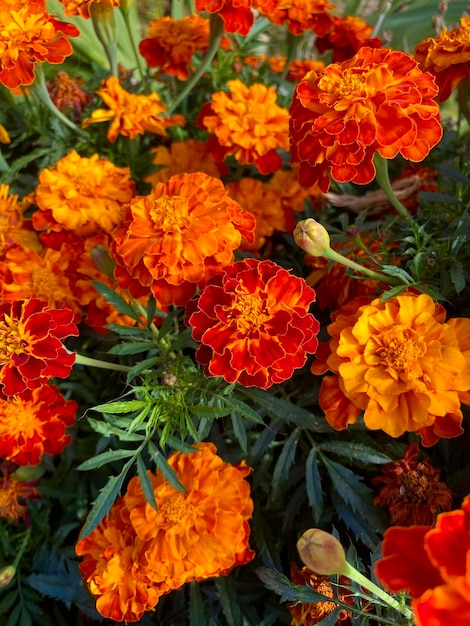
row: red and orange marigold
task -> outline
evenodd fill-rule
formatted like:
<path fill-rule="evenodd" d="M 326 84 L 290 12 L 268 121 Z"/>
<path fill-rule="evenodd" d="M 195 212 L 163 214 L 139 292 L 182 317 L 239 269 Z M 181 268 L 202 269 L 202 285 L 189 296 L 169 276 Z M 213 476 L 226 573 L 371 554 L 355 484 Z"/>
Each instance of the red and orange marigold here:
<path fill-rule="evenodd" d="M 349 60 L 328 65 L 323 72 L 310 71 L 297 85 L 290 111 L 291 158 L 293 162 L 300 163 L 299 178 L 301 184 L 308 187 L 318 182 L 322 191 L 327 192 L 330 184 L 329 175 L 338 182 L 371 183 L 376 172 L 373 160 L 375 153 L 386 159 L 392 159 L 399 154 L 413 162 L 420 162 L 440 140 L 443 132 L 439 119 L 439 107 L 433 99 L 438 93 L 432 74 L 420 71 L 416 61 L 404 52 L 363 47 Z"/>
<path fill-rule="evenodd" d="M 366 298 L 356 298 L 334 314 L 328 332 L 332 338 L 328 344 L 323 344 L 316 355 L 320 358 L 312 366 L 312 372 L 319 375 L 331 370 L 335 375 L 323 377 L 319 397 L 320 405 L 325 412 L 327 421 L 339 431 L 356 422 L 363 410 L 365 426 L 373 430 L 381 429 L 393 437 L 398 437 L 407 432 L 418 432 L 426 446 L 432 445 L 441 437 L 448 438 L 460 435 L 462 418 L 461 403 L 470 404 L 470 320 L 465 318 L 446 319 L 445 309 L 427 295 L 410 292 L 382 302 L 380 298 L 371 301 Z"/>
<path fill-rule="evenodd" d="M 239 80 L 228 81 L 229 92 L 220 91 L 212 95 L 212 101 L 204 105 L 198 117 L 198 124 L 212 134 L 208 142 L 208 148 L 216 162 L 222 162 L 228 155 L 233 155 L 240 164 L 254 164 L 263 175 L 281 169 L 283 162 L 277 150 L 289 151 L 289 112 L 275 103 L 277 98 L 274 87 L 256 83 L 248 87 Z"/>
<path fill-rule="evenodd" d="M 183 305 L 194 295 L 198 287 L 202 287 L 226 265 L 233 261 L 233 251 L 239 247 L 243 237 L 251 243 L 254 239 L 255 220 L 252 215 L 244 210 L 231 198 L 220 180 L 199 172 L 173 176 L 168 182 L 157 184 L 147 196 L 138 196 L 129 204 L 127 218 L 123 225 L 113 233 L 114 243 L 111 250 L 116 260 L 124 268 L 117 267 L 115 274 L 122 287 L 133 289 L 129 282 L 129 275 L 141 285 L 151 289 L 156 299 L 164 305 L 174 304 Z"/>
<path fill-rule="evenodd" d="M 120 7 L 120 0 L 59 0 L 64 8 L 64 12 L 66 16 L 79 16 L 85 19 L 89 19 L 92 13 L 95 8 L 99 11 L 101 7 L 104 10 Z"/>
<path fill-rule="evenodd" d="M 75 355 L 67 351 L 61 340 L 69 336 L 78 336 L 78 330 L 73 320 L 73 312 L 69 309 L 50 309 L 46 302 L 36 299 L 29 299 L 0 304 L 0 382 L 3 386 L 2 393 L 8 396 L 13 396 L 29 389 L 33 389 L 43 384 L 51 377 L 68 377 L 75 360 Z"/>
<path fill-rule="evenodd" d="M 334 9 L 335 5 L 330 4 L 327 0 L 254 0 L 254 6 L 262 15 L 274 23 L 280 25 L 287 24 L 288 30 L 295 35 L 300 35 L 306 31 L 312 31 L 318 36 L 323 36 L 330 29 L 332 18 L 330 11 Z"/>
<path fill-rule="evenodd" d="M 470 595 L 468 590 L 470 574 L 470 495 L 464 499 L 461 509 L 439 514 L 435 527 L 420 525 L 405 527 L 394 526 L 385 531 L 382 549 L 383 558 L 377 561 L 375 567 L 378 580 L 389 590 L 393 592 L 408 591 L 412 598 L 411 605 L 416 626 L 466 626 L 470 621 Z"/>
<path fill-rule="evenodd" d="M 20 201 L 17 194 L 10 194 L 8 185 L 0 184 L 0 258 L 3 258 L 6 252 L 10 249 L 16 246 L 21 246 L 37 252 L 41 251 L 42 247 L 37 235 L 32 228 L 31 220 L 24 217 L 24 213 L 30 203 L 26 200 Z"/>
<path fill-rule="evenodd" d="M 222 376 L 228 383 L 238 382 L 246 387 L 254 386 L 265 389 L 276 383 L 280 383 L 289 379 L 295 370 L 305 364 L 308 353 L 314 353 L 318 344 L 316 336 L 319 329 L 319 323 L 308 310 L 315 297 L 315 293 L 304 281 L 269 260 L 261 261 L 246 259 L 225 268 L 223 274 L 216 276 L 206 287 L 197 301 L 188 304 L 186 322 L 192 329 L 192 337 L 201 344 L 196 353 L 196 360 L 203 365 L 207 376 Z"/>
<path fill-rule="evenodd" d="M 43 455 L 56 455 L 61 453 L 71 440 L 71 435 L 67 434 L 66 429 L 74 425 L 77 406 L 75 401 L 65 399 L 58 388 L 48 383 L 32 389 L 28 389 L 12 397 L 5 397 L 0 395 L 0 457 L 20 465 L 36 465 L 41 462 Z"/>
<path fill-rule="evenodd" d="M 11 3 L 2 3 L 0 10 L 0 83 L 10 89 L 15 89 L 22 85 L 31 85 L 35 79 L 35 69 L 38 63 L 45 62 L 53 64 L 61 64 L 65 58 L 72 54 L 73 50 L 68 38 L 78 36 L 80 31 L 73 25 L 59 21 L 49 14 L 45 7 L 43 2 L 20 2 Z"/>
<path fill-rule="evenodd" d="M 350 16 L 339 17 L 333 16 L 329 30 L 324 36 L 316 38 L 315 45 L 321 55 L 328 50 L 332 50 L 332 61 L 336 63 L 344 61 L 350 58 L 363 46 L 367 46 L 371 48 L 379 48 L 382 40 L 378 37 L 369 37 L 373 32 L 374 28 L 358 17 Z"/>
<path fill-rule="evenodd" d="M 40 495 L 37 488 L 38 480 L 22 480 L 19 475 L 14 473 L 18 466 L 8 461 L 3 461 L 0 465 L 0 518 L 7 518 L 18 524 L 19 520 L 29 521 L 28 506 L 24 503 L 29 500 L 38 499 Z"/>
<path fill-rule="evenodd" d="M 195 9 L 200 12 L 207 12 L 213 14 L 218 13 L 223 22 L 225 32 L 230 33 L 237 33 L 244 36 L 248 34 L 254 21 L 254 16 L 251 8 L 255 0 L 195 0 Z"/>

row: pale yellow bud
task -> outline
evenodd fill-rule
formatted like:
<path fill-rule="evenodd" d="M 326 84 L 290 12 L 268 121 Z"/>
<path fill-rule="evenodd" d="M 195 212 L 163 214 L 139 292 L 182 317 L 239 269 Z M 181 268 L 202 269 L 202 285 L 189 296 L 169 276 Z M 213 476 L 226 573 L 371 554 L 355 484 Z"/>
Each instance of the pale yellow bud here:
<path fill-rule="evenodd" d="M 11 564 L 0 569 L 0 588 L 4 588 L 8 586 L 13 579 L 16 573 L 15 569 Z"/>
<path fill-rule="evenodd" d="M 311 256 L 323 256 L 330 248 L 330 238 L 328 232 L 322 225 L 312 218 L 308 218 L 297 223 L 293 233 L 294 240 L 298 246 Z"/>
<path fill-rule="evenodd" d="M 297 543 L 297 548 L 300 558 L 307 567 L 317 574 L 326 575 L 338 574 L 342 573 L 346 565 L 346 556 L 343 548 L 340 542 L 332 535 L 319 529 L 307 529 L 299 539 Z"/>

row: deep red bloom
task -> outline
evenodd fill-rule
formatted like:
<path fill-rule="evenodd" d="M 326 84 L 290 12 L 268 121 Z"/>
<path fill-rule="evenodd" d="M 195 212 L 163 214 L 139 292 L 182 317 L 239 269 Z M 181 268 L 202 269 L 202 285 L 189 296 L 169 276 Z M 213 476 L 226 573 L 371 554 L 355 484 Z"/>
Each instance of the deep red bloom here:
<path fill-rule="evenodd" d="M 254 16 L 251 7 L 254 1 L 250 0 L 196 0 L 195 5 L 195 9 L 201 12 L 218 13 L 224 22 L 224 30 L 228 33 L 237 33 L 244 36 L 248 34 L 254 21 Z"/>
<path fill-rule="evenodd" d="M 3 386 L 3 393 L 8 396 L 20 393 L 27 389 L 32 389 L 44 383 L 48 378 L 55 377 L 65 378 L 69 375 L 75 360 L 75 355 L 67 351 L 61 340 L 69 336 L 78 336 L 78 330 L 73 320 L 73 312 L 69 309 L 50 309 L 45 301 L 32 298 L 28 300 L 21 300 L 0 304 L 0 382 Z"/>
<path fill-rule="evenodd" d="M 196 303 L 190 303 L 187 310 L 187 322 L 192 328 L 193 339 L 202 342 L 196 353 L 196 360 L 204 365 L 206 376 L 222 376 L 228 382 L 238 382 L 245 386 L 254 386 L 265 389 L 276 383 L 280 383 L 290 378 L 294 370 L 303 366 L 308 353 L 314 353 L 318 344 L 316 336 L 319 329 L 318 321 L 307 311 L 315 298 L 315 293 L 305 282 L 269 260 L 261 261 L 246 259 L 225 268 L 223 274 L 216 277 L 207 285 Z"/>

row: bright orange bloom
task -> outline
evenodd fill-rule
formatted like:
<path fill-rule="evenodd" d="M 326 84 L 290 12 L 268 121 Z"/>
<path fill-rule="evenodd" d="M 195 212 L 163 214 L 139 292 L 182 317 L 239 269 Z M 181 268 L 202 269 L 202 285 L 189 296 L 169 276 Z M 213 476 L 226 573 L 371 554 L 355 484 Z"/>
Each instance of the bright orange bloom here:
<path fill-rule="evenodd" d="M 203 365 L 206 376 L 222 376 L 228 383 L 238 382 L 246 387 L 255 386 L 264 389 L 291 378 L 294 370 L 303 366 L 307 358 L 307 353 L 314 353 L 318 344 L 316 336 L 319 329 L 319 323 L 308 310 L 315 297 L 315 293 L 305 282 L 269 260 L 261 261 L 246 259 L 225 268 L 224 273 L 215 277 L 203 291 L 197 301 L 189 303 L 187 307 L 186 324 L 192 327 L 192 337 L 201 344 L 196 353 L 196 360 Z"/>
<path fill-rule="evenodd" d="M 309 72 L 297 86 L 290 112 L 291 159 L 300 164 L 299 177 L 301 184 L 308 187 L 318 182 L 322 191 L 327 192 L 330 184 L 329 175 L 338 182 L 370 183 L 375 177 L 374 155 L 377 151 L 384 159 L 391 159 L 399 154 L 413 162 L 420 162 L 440 140 L 443 132 L 439 120 L 439 107 L 433 99 L 438 92 L 432 75 L 421 71 L 414 60 L 404 52 L 363 47 L 348 61 L 327 66 L 323 73 Z"/>
<path fill-rule="evenodd" d="M 79 541 L 76 547 L 77 555 L 85 557 L 79 568 L 90 590 L 97 598 L 97 610 L 104 616 L 118 621 L 137 622 L 145 611 L 155 606 L 160 596 L 191 581 L 226 575 L 236 566 L 248 563 L 255 556 L 249 547 L 249 520 L 253 511 L 249 484 L 245 479 L 250 470 L 243 462 L 235 466 L 225 462 L 216 454 L 215 446 L 209 442 L 193 446 L 197 449 L 188 455 L 177 451 L 167 459 L 186 491 L 180 491 L 171 486 L 161 473 L 147 472 L 153 488 L 158 510 L 149 505 L 138 477 L 133 478 L 128 485 L 127 493 L 114 504 L 110 512 L 89 536 Z"/>
<path fill-rule="evenodd" d="M 66 16 L 79 16 L 85 19 L 89 19 L 93 10 L 93 5 L 102 5 L 107 8 L 117 8 L 120 4 L 120 0 L 59 0 L 64 8 L 64 12 Z"/>
<path fill-rule="evenodd" d="M 453 89 L 465 78 L 470 79 L 470 17 L 461 17 L 460 26 L 449 32 L 444 28 L 437 38 L 429 38 L 416 45 L 414 51 L 414 56 L 423 71 L 428 71 L 434 76 L 439 90 L 439 100 L 444 101 L 448 99 Z"/>
<path fill-rule="evenodd" d="M 372 479 L 373 484 L 380 487 L 380 494 L 374 499 L 374 503 L 385 508 L 389 512 L 391 524 L 400 526 L 423 525 L 433 525 L 438 513 L 451 510 L 452 503 L 452 493 L 445 483 L 439 481 L 440 469 L 432 466 L 427 459 L 415 460 L 419 453 L 419 448 L 417 444 L 412 443 L 408 447 L 402 459 L 385 464 L 382 468 L 383 474 Z"/>
<path fill-rule="evenodd" d="M 69 336 L 78 336 L 78 330 L 73 321 L 73 312 L 68 309 L 57 310 L 48 308 L 48 303 L 35 299 L 0 304 L 0 382 L 3 386 L 2 392 L 8 396 L 13 396 L 27 389 L 33 389 L 45 383 L 48 377 L 68 377 L 75 360 L 75 355 L 66 350 L 61 340 Z"/>
<path fill-rule="evenodd" d="M 266 184 L 266 189 L 275 192 L 281 201 L 284 213 L 286 232 L 290 232 L 294 229 L 297 222 L 294 212 L 302 214 L 305 210 L 305 205 L 306 201 L 314 208 L 319 208 L 322 200 L 323 194 L 316 185 L 308 189 L 301 186 L 298 180 L 297 165 L 288 170 L 277 170 Z"/>
<path fill-rule="evenodd" d="M 224 30 L 228 33 L 237 33 L 244 36 L 248 34 L 254 21 L 254 16 L 251 8 L 255 0 L 196 0 L 195 5 L 195 9 L 200 12 L 216 13 L 220 16 L 224 23 Z"/>
<path fill-rule="evenodd" d="M 341 17 L 333 16 L 329 31 L 324 36 L 315 38 L 315 46 L 321 54 L 328 50 L 332 50 L 332 61 L 335 63 L 345 61 L 354 55 L 361 47 L 366 46 L 373 48 L 378 48 L 382 45 L 380 37 L 369 38 L 373 31 L 373 27 L 368 24 L 358 17 L 348 16 Z"/>
<path fill-rule="evenodd" d="M 239 60 L 243 64 L 252 66 L 257 71 L 266 63 L 272 72 L 283 74 L 287 61 L 287 55 L 266 57 L 265 55 L 253 55 L 251 56 L 245 56 Z M 324 61 L 316 59 L 298 59 L 290 62 L 287 79 L 296 82 L 305 76 L 309 71 L 314 70 L 318 72 L 323 70 L 325 66 Z"/>
<path fill-rule="evenodd" d="M 81 88 L 86 84 L 82 78 L 70 76 L 67 72 L 62 70 L 57 73 L 53 81 L 47 81 L 47 86 L 52 100 L 58 109 L 63 112 L 72 111 L 76 120 L 79 120 L 84 108 L 90 103 L 92 99 L 91 95 Z"/>
<path fill-rule="evenodd" d="M 91 157 L 81 157 L 76 151 L 72 151 L 57 162 L 55 166 L 41 171 L 35 194 L 35 200 L 41 211 L 51 211 L 53 219 L 64 228 L 80 232 L 85 229 L 84 235 L 94 234 L 100 229 L 110 233 L 122 220 L 124 214 L 123 205 L 134 197 L 134 186 L 129 167 L 117 167 L 107 159 L 95 154 Z M 34 224 L 39 216 L 35 216 L 33 220 Z"/>
<path fill-rule="evenodd" d="M 345 429 L 349 423 L 354 423 L 362 410 L 366 426 L 373 430 L 381 429 L 393 437 L 398 437 L 406 432 L 419 432 L 425 445 L 433 445 L 439 437 L 455 437 L 462 433 L 460 403 L 469 401 L 470 377 L 470 353 L 468 342 L 470 331 L 470 320 L 458 317 L 445 323 L 445 310 L 427 295 L 409 292 L 381 303 L 380 298 L 368 303 L 359 298 L 334 314 L 328 332 L 332 338 L 328 345 L 319 350 L 320 360 L 312 365 L 312 373 L 321 374 L 329 369 L 337 375 L 324 377 L 320 391 L 319 401 L 329 423 L 337 430 Z"/>
<path fill-rule="evenodd" d="M 13 7 L 3 3 L 0 9 L 0 83 L 10 89 L 15 89 L 22 85 L 31 85 L 35 79 L 35 68 L 38 63 L 46 61 L 52 64 L 61 64 L 67 56 L 71 55 L 73 51 L 68 37 L 79 36 L 79 31 L 75 26 L 57 20 L 49 14 L 41 2 L 15 2 Z"/>
<path fill-rule="evenodd" d="M 277 152 L 278 149 L 289 151 L 288 129 L 289 123 L 289 112 L 276 104 L 276 93 L 274 87 L 267 87 L 258 82 L 248 87 L 237 79 L 228 82 L 229 93 L 221 91 L 212 95 L 212 102 L 204 105 L 198 117 L 198 124 L 212 134 L 208 142 L 208 148 L 216 162 L 222 162 L 229 155 L 233 155 L 240 164 L 255 164 L 262 174 L 274 172 L 282 167 L 282 160 Z"/>
<path fill-rule="evenodd" d="M 8 144 L 11 143 L 11 139 L 9 136 L 8 132 L 4 126 L 0 122 L 0 143 Z"/>
<path fill-rule="evenodd" d="M 82 123 L 83 128 L 87 128 L 90 124 L 111 121 L 107 134 L 108 140 L 113 144 L 119 135 L 127 136 L 132 139 L 146 131 L 166 137 L 166 129 L 170 126 L 182 126 L 186 123 L 181 114 L 166 118 L 161 115 L 166 113 L 166 107 L 162 102 L 158 94 L 154 93 L 147 95 L 130 93 L 121 86 L 118 77 L 108 77 L 102 84 L 100 89 L 96 92 L 107 105 L 109 109 L 95 109 L 92 113 L 90 118 L 85 119 Z"/>
<path fill-rule="evenodd" d="M 178 141 L 172 142 L 169 148 L 162 145 L 155 148 L 151 151 L 154 155 L 153 164 L 159 166 L 158 171 L 147 176 L 144 180 L 154 185 L 160 183 L 167 182 L 173 175 L 187 173 L 202 172 L 218 179 L 221 175 L 220 166 L 215 163 L 208 150 L 207 143 L 205 142 L 193 139 L 188 139 L 184 141 Z"/>
<path fill-rule="evenodd" d="M 66 428 L 74 425 L 77 408 L 77 403 L 72 400 L 65 400 L 58 388 L 48 383 L 44 383 L 32 390 L 28 389 L 12 397 L 5 398 L 0 396 L 0 457 L 11 461 L 19 465 L 36 465 L 40 463 L 44 454 L 53 455 L 60 454 L 71 441 L 71 436 L 66 433 Z"/>
<path fill-rule="evenodd" d="M 183 305 L 195 294 L 197 287 L 202 287 L 223 267 L 233 261 L 233 252 L 240 244 L 243 236 L 249 243 L 254 240 L 255 219 L 229 197 L 223 183 L 219 180 L 202 173 L 174 175 L 168 182 L 157 184 L 147 196 L 139 196 L 130 202 L 126 222 L 112 234 L 116 243 L 111 250 L 117 262 L 144 287 L 150 287 L 156 299 L 164 305 L 174 304 Z M 117 267 L 115 274 L 123 288 L 128 288 L 127 282 L 122 282 L 122 274 Z"/>
<path fill-rule="evenodd" d="M 23 502 L 29 500 L 36 499 L 41 497 L 37 488 L 38 480 L 28 480 L 22 481 L 19 477 L 14 475 L 16 465 L 7 461 L 5 461 L 0 464 L 1 477 L 0 475 L 0 518 L 7 518 L 18 524 L 19 520 L 27 521 L 29 517 L 27 507 Z"/>
<path fill-rule="evenodd" d="M 318 36 L 322 36 L 329 30 L 332 18 L 329 11 L 335 8 L 335 5 L 329 4 L 328 0 L 254 0 L 254 7 L 265 17 L 274 23 L 280 25 L 287 24 L 288 30 L 295 35 L 301 35 L 303 32 L 311 30 Z"/>
<path fill-rule="evenodd" d="M 470 596 L 469 592 L 470 570 L 470 495 L 464 499 L 461 509 L 439 514 L 434 528 L 427 526 L 393 527 L 386 530 L 382 548 L 383 558 L 376 562 L 375 568 L 378 579 L 391 592 L 408 591 L 413 599 L 411 605 L 416 626 L 467 626 L 470 621 Z"/>
<path fill-rule="evenodd" d="M 19 201 L 18 196 L 9 194 L 9 186 L 4 184 L 0 184 L 0 258 L 3 258 L 6 252 L 11 248 L 18 245 L 39 252 L 42 247 L 37 235 L 32 229 L 31 224 L 31 220 L 24 218 L 24 211 L 28 208 L 29 204 L 27 200 Z"/>

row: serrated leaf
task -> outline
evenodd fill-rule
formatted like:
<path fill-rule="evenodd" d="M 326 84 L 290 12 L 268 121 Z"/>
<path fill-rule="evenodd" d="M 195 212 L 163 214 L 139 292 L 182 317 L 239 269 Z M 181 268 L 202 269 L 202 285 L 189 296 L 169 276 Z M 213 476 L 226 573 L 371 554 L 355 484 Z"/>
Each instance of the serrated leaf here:
<path fill-rule="evenodd" d="M 230 407 L 215 407 L 204 405 L 191 405 L 187 407 L 189 411 L 198 417 L 202 418 L 213 419 L 229 415 L 231 411 Z"/>
<path fill-rule="evenodd" d="M 227 576 L 215 578 L 215 584 L 222 609 L 229 626 L 243 626 L 243 620 L 239 605 L 239 601 L 235 592 L 232 578 Z"/>
<path fill-rule="evenodd" d="M 465 276 L 462 263 L 459 261 L 455 261 L 452 265 L 450 269 L 450 274 L 451 280 L 454 286 L 458 295 L 465 288 L 466 282 Z"/>
<path fill-rule="evenodd" d="M 408 286 L 404 284 L 405 285 L 399 285 L 391 288 L 384 292 L 381 296 L 380 301 L 384 302 L 392 298 L 393 298 L 403 292 Z"/>
<path fill-rule="evenodd" d="M 128 401 L 118 401 L 112 402 L 105 404 L 94 406 L 92 410 L 102 413 L 117 414 L 123 414 L 130 413 L 142 409 L 150 403 L 146 401 L 136 400 L 130 400 Z"/>
<path fill-rule="evenodd" d="M 407 272 L 402 268 L 392 265 L 382 265 L 381 270 L 386 274 L 390 276 L 399 278 L 401 280 L 406 284 L 410 284 L 413 283 L 413 277 Z"/>
<path fill-rule="evenodd" d="M 107 301 L 110 304 L 121 313 L 138 321 L 140 321 L 140 315 L 131 304 L 130 304 L 122 297 L 106 285 L 98 282 L 92 281 L 93 286 Z"/>
<path fill-rule="evenodd" d="M 150 370 L 153 366 L 157 364 L 159 360 L 159 357 L 154 357 L 145 359 L 132 367 L 129 371 L 127 375 L 127 383 L 129 383 L 136 377 L 146 370 Z"/>
<path fill-rule="evenodd" d="M 93 419 L 94 418 L 88 418 L 88 421 L 93 429 L 94 430 L 99 433 L 109 437 L 109 436 L 114 435 L 118 437 L 122 441 L 142 441 L 144 436 L 136 433 L 130 433 L 107 422 Z"/>
<path fill-rule="evenodd" d="M 323 494 L 321 484 L 321 477 L 319 472 L 317 454 L 316 450 L 312 448 L 307 458 L 305 467 L 306 487 L 307 495 L 309 503 L 313 510 L 314 523 L 319 523 L 323 509 Z"/>
<path fill-rule="evenodd" d="M 340 497 L 338 493 L 332 492 L 332 501 L 335 512 L 349 530 L 353 532 L 356 538 L 361 541 L 365 546 L 371 550 L 376 549 L 380 539 L 378 533 L 382 533 L 385 528 L 382 524 L 380 528 L 374 527 L 370 519 L 366 519 L 355 511 Z"/>
<path fill-rule="evenodd" d="M 147 341 L 137 341 L 126 343 L 122 343 L 118 345 L 112 347 L 108 352 L 108 354 L 119 355 L 129 355 L 136 354 L 149 351 L 151 349 L 155 349 L 155 342 Z"/>
<path fill-rule="evenodd" d="M 159 510 L 156 502 L 155 497 L 153 486 L 147 472 L 147 468 L 145 466 L 140 454 L 136 458 L 137 468 L 138 474 L 145 497 L 148 503 L 156 510 Z"/>
<path fill-rule="evenodd" d="M 178 490 L 185 493 L 186 489 L 180 481 L 176 473 L 173 469 L 168 463 L 167 460 L 162 453 L 156 450 L 152 454 L 152 459 L 156 466 L 161 472 L 165 479 L 169 482 L 171 486 Z"/>
<path fill-rule="evenodd" d="M 87 471 L 99 468 L 106 464 L 132 456 L 135 454 L 135 450 L 128 450 L 121 449 L 117 450 L 111 450 L 101 453 L 96 456 L 85 461 L 76 468 L 81 471 Z"/>
<path fill-rule="evenodd" d="M 232 413 L 231 418 L 234 434 L 242 450 L 246 454 L 247 452 L 247 437 L 245 425 L 242 417 L 241 417 L 236 413 Z"/>
<path fill-rule="evenodd" d="M 227 406 L 231 407 L 233 411 L 245 418 L 256 423 L 262 424 L 264 423 L 262 419 L 257 412 L 244 402 L 236 398 L 229 396 L 224 397 L 224 401 Z"/>
<path fill-rule="evenodd" d="M 351 460 L 356 460 L 366 464 L 384 464 L 390 462 L 392 459 L 388 456 L 364 444 L 344 441 L 330 441 L 322 443 L 317 447 L 323 451 L 330 452 Z"/>
<path fill-rule="evenodd" d="M 272 490 L 270 496 L 271 499 L 275 498 L 280 487 L 286 480 L 288 476 L 290 468 L 293 464 L 298 443 L 302 432 L 300 428 L 296 428 L 290 435 L 284 444 L 273 471 L 272 484 Z"/>

